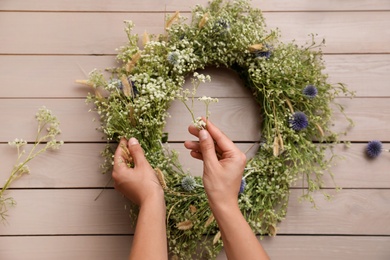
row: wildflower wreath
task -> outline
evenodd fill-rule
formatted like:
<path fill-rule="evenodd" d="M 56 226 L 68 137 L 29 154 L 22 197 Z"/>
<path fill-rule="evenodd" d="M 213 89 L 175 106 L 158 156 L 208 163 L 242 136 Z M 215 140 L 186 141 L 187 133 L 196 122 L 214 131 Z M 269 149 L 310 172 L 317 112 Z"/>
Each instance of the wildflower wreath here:
<path fill-rule="evenodd" d="M 192 12 L 192 19 L 188 22 L 177 12 L 167 18 L 165 34 L 152 36 L 143 34 L 143 47 L 138 46 L 139 35 L 132 34 L 133 22 L 126 21 L 128 43 L 120 48 L 117 58 L 122 65 L 111 69 L 112 76 L 108 81 L 96 69 L 84 83 L 94 86 L 95 92 L 86 98 L 94 104 L 101 120 L 101 127 L 108 141 L 117 141 L 122 137 L 136 137 L 144 149 L 146 157 L 155 170 L 164 189 L 167 208 L 167 230 L 170 252 L 178 258 L 215 258 L 222 247 L 218 226 L 209 208 L 201 177 L 195 177 L 183 170 L 178 160 L 178 153 L 163 146 L 168 137 L 163 131 L 168 114 L 167 110 L 172 100 L 179 99 L 185 103 L 190 93 L 181 89 L 186 77 L 199 69 L 209 66 L 226 67 L 236 72 L 251 91 L 255 100 L 260 104 L 259 114 L 262 118 L 260 148 L 254 157 L 248 160 L 238 197 L 240 209 L 255 233 L 276 235 L 276 224 L 285 217 L 289 195 L 289 188 L 299 177 L 307 183 L 307 189 L 303 196 L 311 200 L 311 192 L 322 188 L 322 175 L 329 170 L 330 159 L 324 155 L 327 147 L 338 141 L 338 135 L 329 129 L 332 112 L 330 105 L 339 94 L 350 94 L 342 84 L 332 85 L 327 82 L 327 76 L 321 72 L 324 67 L 321 52 L 313 38 L 311 43 L 301 47 L 293 43 L 280 42 L 278 31 L 267 30 L 260 10 L 252 8 L 248 1 L 241 0 L 226 4 L 221 0 L 213 0 L 208 7 L 195 6 Z M 103 154 L 105 158 L 105 169 L 109 172 L 113 161 L 112 148 L 109 144 Z M 195 88 L 209 77 L 195 73 L 193 81 Z M 214 98 L 202 97 L 207 106 Z M 108 94 L 104 95 L 103 88 Z"/>

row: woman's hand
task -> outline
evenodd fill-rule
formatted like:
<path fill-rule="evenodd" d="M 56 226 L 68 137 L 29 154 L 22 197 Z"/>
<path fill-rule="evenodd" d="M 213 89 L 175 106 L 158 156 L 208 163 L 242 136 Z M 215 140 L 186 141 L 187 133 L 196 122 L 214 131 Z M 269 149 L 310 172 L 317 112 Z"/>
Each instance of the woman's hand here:
<path fill-rule="evenodd" d="M 136 138 L 130 138 L 127 142 L 126 138 L 122 138 L 116 150 L 114 157 L 114 166 L 112 176 L 114 180 L 114 187 L 134 203 L 139 206 L 141 206 L 150 200 L 155 200 L 164 201 L 164 193 L 156 175 L 154 170 L 146 159 L 143 151 Z M 126 163 L 129 159 L 133 160 L 134 168 L 129 168 Z"/>
<path fill-rule="evenodd" d="M 229 205 L 237 205 L 237 199 L 244 169 L 246 162 L 246 155 L 240 151 L 231 140 L 209 121 L 207 121 L 207 130 L 199 130 L 193 125 L 189 126 L 189 132 L 193 135 L 199 138 L 199 142 L 187 141 L 184 144 L 186 148 L 191 150 L 191 156 L 197 159 L 203 160 L 204 164 L 203 183 L 212 209 L 218 206 Z"/>

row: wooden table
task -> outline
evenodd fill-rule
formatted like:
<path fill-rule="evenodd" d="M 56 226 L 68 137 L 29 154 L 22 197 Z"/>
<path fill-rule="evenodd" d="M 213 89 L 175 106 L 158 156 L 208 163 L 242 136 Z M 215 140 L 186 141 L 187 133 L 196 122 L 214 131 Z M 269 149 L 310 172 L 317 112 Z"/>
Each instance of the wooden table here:
<path fill-rule="evenodd" d="M 101 0 L 1 0 L 0 5 L 0 186 L 10 171 L 16 155 L 6 143 L 16 137 L 33 141 L 36 126 L 34 116 L 38 108 L 45 105 L 60 118 L 62 131 L 61 137 L 66 143 L 59 151 L 48 153 L 30 163 L 31 175 L 25 176 L 14 183 L 8 194 L 19 203 L 9 211 L 8 223 L 0 226 L 0 259 L 9 260 L 26 259 L 126 259 L 129 252 L 132 235 L 126 201 L 110 186 L 96 202 L 94 200 L 111 176 L 100 174 L 99 165 L 101 161 L 99 154 L 104 145 L 100 133 L 95 130 L 99 123 L 91 121 L 96 115 L 87 111 L 91 108 L 83 101 L 89 89 L 74 83 L 74 79 L 84 79 L 92 69 L 115 66 L 115 49 L 126 42 L 123 20 L 132 20 L 136 24 L 135 32 L 162 33 L 165 14 L 179 10 L 184 15 L 189 15 L 190 7 L 197 3 L 206 4 L 206 0 L 192 1 L 168 0 L 163 1 Z M 299 186 L 292 189 L 287 218 L 279 225 L 278 236 L 261 240 L 272 259 L 390 259 L 390 177 L 389 170 L 390 154 L 386 153 L 375 160 L 367 160 L 364 155 L 366 142 L 378 138 L 390 149 L 390 0 L 321 1 L 301 0 L 255 0 L 252 5 L 263 9 L 269 28 L 280 27 L 284 40 L 296 39 L 298 43 L 305 43 L 309 33 L 318 33 L 318 39 L 326 38 L 325 59 L 330 83 L 344 82 L 358 94 L 355 99 L 340 98 L 336 101 L 344 105 L 346 114 L 354 120 L 356 125 L 343 139 L 352 143 L 349 149 L 340 144 L 335 148 L 345 159 L 333 167 L 337 184 L 344 189 L 335 193 L 330 178 L 326 179 L 327 191 L 335 196 L 331 202 L 325 201 L 320 191 L 315 195 L 319 210 L 312 209 L 310 203 L 299 203 L 298 198 L 302 191 Z M 236 75 L 231 75 L 224 70 L 207 69 L 214 82 L 201 88 L 200 92 L 220 99 L 220 103 L 211 107 L 213 121 L 219 126 L 245 150 L 246 141 L 256 141 L 257 123 L 251 123 L 257 112 L 256 106 Z M 167 128 L 172 139 L 181 142 L 190 138 L 185 129 L 190 121 L 189 114 L 178 104 L 173 104 Z M 180 142 L 170 145 L 181 152 L 181 160 L 197 174 L 201 173 L 201 164 L 190 159 Z M 344 131 L 347 124 L 340 113 L 335 113 L 334 130 Z M 226 259 L 223 252 L 218 259 Z"/>

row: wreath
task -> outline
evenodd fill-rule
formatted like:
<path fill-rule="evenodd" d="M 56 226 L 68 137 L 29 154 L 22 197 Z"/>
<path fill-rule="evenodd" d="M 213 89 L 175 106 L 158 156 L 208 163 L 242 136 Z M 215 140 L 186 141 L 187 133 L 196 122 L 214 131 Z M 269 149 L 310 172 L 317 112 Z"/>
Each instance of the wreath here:
<path fill-rule="evenodd" d="M 223 246 L 217 224 L 209 208 L 201 177 L 195 177 L 183 170 L 178 160 L 178 153 L 163 145 L 170 139 L 163 131 L 168 114 L 167 110 L 172 100 L 181 99 L 185 104 L 189 92 L 182 89 L 187 76 L 194 75 L 193 80 L 195 87 L 209 78 L 205 75 L 197 74 L 197 70 L 212 66 L 229 68 L 237 73 L 260 106 L 259 114 L 262 118 L 261 137 L 257 153 L 247 162 L 238 197 L 240 209 L 253 230 L 260 235 L 276 235 L 277 223 L 285 217 L 289 195 L 289 189 L 299 178 L 308 185 L 302 197 L 312 201 L 311 193 L 323 186 L 322 177 L 329 169 L 332 158 L 325 154 L 327 148 L 338 142 L 340 133 L 334 133 L 330 128 L 332 112 L 331 106 L 336 96 L 352 94 L 341 84 L 328 84 L 327 75 L 322 73 L 324 66 L 320 46 L 324 43 L 316 44 L 314 37 L 304 46 L 299 46 L 293 42 L 284 43 L 279 40 L 279 31 L 267 29 L 261 11 L 251 7 L 249 1 L 241 0 L 226 4 L 221 0 L 213 0 L 207 7 L 197 6 L 192 10 L 192 18 L 189 22 L 177 12 L 166 19 L 165 33 L 160 35 L 149 35 L 145 33 L 142 37 L 132 33 L 133 23 L 126 20 L 127 44 L 119 48 L 117 58 L 121 65 L 110 69 L 112 75 L 110 79 L 105 79 L 101 71 L 93 70 L 88 80 L 83 82 L 94 88 L 94 93 L 88 94 L 87 100 L 95 105 L 101 121 L 101 128 L 109 143 L 104 152 L 104 171 L 110 172 L 113 161 L 112 143 L 123 137 L 136 137 L 145 151 L 145 155 L 157 174 L 164 189 L 167 208 L 167 233 L 171 255 L 181 258 L 215 258 Z M 215 100 L 208 97 L 202 98 L 206 105 Z M 142 41 L 142 47 L 137 46 L 140 37 Z"/>

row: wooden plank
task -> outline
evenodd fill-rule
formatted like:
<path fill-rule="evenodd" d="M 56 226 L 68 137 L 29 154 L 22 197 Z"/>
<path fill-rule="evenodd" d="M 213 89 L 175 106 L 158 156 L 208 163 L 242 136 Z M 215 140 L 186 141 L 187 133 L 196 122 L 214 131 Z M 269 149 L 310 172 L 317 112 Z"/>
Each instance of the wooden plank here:
<path fill-rule="evenodd" d="M 100 193 L 100 189 L 70 189 L 60 190 L 56 189 L 52 190 L 16 190 L 8 191 L 7 195 L 13 197 L 17 203 L 16 207 L 9 208 L 7 221 L 6 225 L 0 225 L 0 235 L 23 235 L 27 234 L 44 235 L 69 234 L 130 234 L 134 231 L 131 228 L 129 214 L 129 202 L 118 192 L 112 189 L 107 190 L 95 201 L 96 196 Z"/>
<path fill-rule="evenodd" d="M 117 48 L 126 43 L 127 39 L 124 29 L 124 20 L 132 20 L 136 26 L 132 32 L 141 34 L 145 31 L 151 34 L 163 33 L 164 15 L 157 13 L 119 13 L 113 14 L 107 13 L 103 14 L 95 13 L 39 13 L 22 12 L 18 13 L 10 12 L 6 12 L 1 14 L 0 27 L 0 40 L 2 43 L 0 47 L 0 54 L 91 54 L 95 55 L 108 54 L 115 54 Z"/>
<path fill-rule="evenodd" d="M 174 11 L 178 10 L 183 11 L 189 11 L 195 4 L 207 5 L 207 0 L 188 1 L 184 2 L 179 0 L 164 0 L 166 1 L 145 0 L 141 2 L 135 0 L 127 1 L 123 0 L 110 2 L 87 0 L 80 1 L 74 0 L 62 1 L 64 0 L 32 0 L 25 2 L 22 0 L 3 0 L 1 10 L 13 11 L 17 10 L 30 11 L 103 11 L 107 12 L 116 11 Z M 315 11 L 328 10 L 337 11 L 341 10 L 350 11 L 363 10 L 361 11 L 372 10 L 390 10 L 390 5 L 387 0 L 374 0 L 337 1 L 335 0 L 321 1 L 299 0 L 292 2 L 288 0 L 271 1 L 265 0 L 253 0 L 251 5 L 260 8 L 264 11 Z"/>
<path fill-rule="evenodd" d="M 44 236 L 28 237 L 0 237 L 0 255 L 1 259 L 23 260 L 27 258 L 31 260 L 48 260 L 55 259 L 59 260 L 76 259 L 93 259 L 97 260 L 116 259 L 124 259 L 128 256 L 130 247 L 132 240 L 132 236 L 58 236 L 50 237 Z M 362 236 L 352 237 L 328 236 L 283 236 L 281 235 L 273 238 L 267 237 L 260 241 L 263 246 L 271 258 L 280 260 L 311 259 L 325 260 L 329 259 L 348 260 L 353 260 L 358 258 L 382 260 L 386 260 L 390 254 L 390 250 L 388 246 L 390 242 L 390 238 L 386 237 L 366 237 Z M 226 259 L 224 252 L 221 252 L 217 259 L 220 260 Z"/>
<path fill-rule="evenodd" d="M 90 89 L 74 83 L 74 79 L 85 79 L 90 71 L 96 68 L 102 70 L 109 67 L 117 66 L 115 58 L 111 56 L 16 56 L 11 55 L 0 57 L 0 86 L 7 86 L 0 88 L 0 96 L 7 98 L 64 98 L 85 97 Z M 324 55 L 327 68 L 324 72 L 329 74 L 329 83 L 336 83 L 341 82 L 346 84 L 351 91 L 356 91 L 356 97 L 390 97 L 390 89 L 386 86 L 390 79 L 390 55 Z M 210 67 L 202 72 L 211 76 L 213 82 L 200 85 L 198 96 L 209 95 L 216 97 L 248 97 L 252 95 L 242 87 L 243 83 L 236 74 L 227 69 Z M 188 79 L 184 87 L 191 87 Z M 111 76 L 107 72 L 106 79 Z"/>
<path fill-rule="evenodd" d="M 102 144 L 86 143 L 88 144 L 65 144 L 60 150 L 53 152 L 49 152 L 40 157 L 37 157 L 28 164 L 31 170 L 31 174 L 27 175 L 13 183 L 12 188 L 97 188 L 105 187 L 110 180 L 111 174 L 101 175 L 99 166 L 103 161 L 100 153 L 106 145 Z M 384 154 L 375 160 L 366 159 L 364 152 L 365 144 L 352 144 L 349 148 L 345 148 L 344 145 L 338 145 L 335 149 L 335 153 L 346 158 L 340 160 L 336 159 L 335 164 L 332 168 L 337 186 L 345 188 L 390 188 L 390 177 L 385 170 L 388 164 L 388 155 Z M 184 170 L 188 171 L 195 176 L 201 176 L 203 171 L 203 165 L 201 161 L 193 159 L 182 143 L 169 144 L 169 149 L 173 149 L 179 152 L 179 158 Z M 0 179 L 0 187 L 4 184 L 11 171 L 16 158 L 16 151 L 4 144 L 0 144 L 0 156 L 1 160 Z M 247 152 L 247 158 L 250 159 L 257 150 L 258 144 L 253 146 L 249 143 L 238 143 L 237 145 L 241 151 Z M 325 187 L 334 187 L 334 183 L 328 174 L 324 174 Z M 294 187 L 301 187 L 301 183 L 299 180 Z M 113 184 L 111 181 L 108 186 L 113 188 Z"/>
<path fill-rule="evenodd" d="M 96 13 L 45 13 L 23 12 L 4 12 L 1 17 L 0 30 L 0 54 L 115 54 L 115 49 L 124 44 L 126 39 L 123 29 L 123 20 L 133 20 L 136 25 L 134 32 L 141 33 L 145 31 L 151 33 L 163 33 L 164 16 L 160 13 L 106 13 L 102 14 Z M 387 29 L 390 25 L 389 12 L 316 12 L 312 13 L 304 12 L 282 13 L 268 13 L 264 15 L 270 28 L 281 28 L 283 41 L 289 41 L 296 39 L 296 44 L 303 44 L 311 38 L 307 34 L 314 33 L 318 34 L 318 42 L 324 38 L 328 41 L 324 52 L 329 53 L 390 53 L 389 45 L 390 37 Z M 362 28 L 369 28 L 369 30 L 362 31 Z"/>
<path fill-rule="evenodd" d="M 358 258 L 369 259 L 386 260 L 390 254 L 390 250 L 388 246 L 390 239 L 389 237 L 342 237 L 332 236 L 328 237 L 318 236 L 278 236 L 274 238 L 264 238 L 261 243 L 271 259 L 286 260 L 296 260 L 307 259 L 326 260 L 330 259 L 345 260 L 354 260 Z M 217 258 L 217 260 L 227 259 L 223 251 Z"/>
<path fill-rule="evenodd" d="M 0 255 L 1 259 L 8 259 L 17 260 L 21 259 L 40 260 L 48 260 L 55 259 L 59 260 L 72 259 L 93 259 L 97 260 L 116 259 L 127 259 L 132 241 L 132 236 L 54 236 L 18 237 L 0 237 Z"/>
<path fill-rule="evenodd" d="M 61 123 L 62 135 L 58 138 L 65 141 L 80 142 L 101 142 L 102 134 L 94 129 L 99 126 L 97 120 L 93 123 L 92 118 L 97 118 L 97 113 L 87 113 L 90 106 L 86 106 L 83 99 L 1 99 L 0 104 L 0 122 L 7 122 L 7 126 L 0 129 L 0 142 L 7 142 L 19 138 L 31 141 L 35 140 L 36 123 L 34 117 L 35 112 L 43 105 L 52 110 L 58 117 Z M 345 107 L 345 113 L 355 122 L 355 126 L 348 132 L 347 136 L 341 136 L 341 140 L 358 141 L 368 141 L 376 139 L 383 141 L 390 141 L 388 133 L 390 129 L 389 119 L 390 109 L 387 98 L 357 98 L 353 99 L 341 98 L 336 100 Z M 260 139 L 259 129 L 261 120 L 257 106 L 252 98 L 221 98 L 219 102 L 210 106 L 211 115 L 210 119 L 217 125 L 234 141 L 255 141 Z M 174 101 L 169 111 L 172 117 L 167 119 L 167 124 L 165 129 L 169 134 L 169 141 L 183 141 L 192 138 L 187 129 L 192 120 L 190 114 L 179 101 Z M 348 123 L 340 112 L 334 112 L 334 132 L 344 132 L 348 127 Z M 200 116 L 205 114 L 205 106 L 197 101 L 194 110 L 194 115 Z"/>
<path fill-rule="evenodd" d="M 28 235 L 103 234 L 132 234 L 128 212 L 125 208 L 127 202 L 114 190 L 106 190 L 98 200 L 94 201 L 99 190 L 68 189 L 62 190 L 12 190 L 8 193 L 18 202 L 17 206 L 9 210 L 8 225 L 0 225 L 0 235 Z M 390 216 L 390 190 L 386 189 L 382 190 L 355 190 L 343 190 L 335 194 L 332 201 L 324 201 L 322 193 L 314 194 L 315 200 L 319 209 L 313 209 L 311 204 L 307 202 L 303 203 L 297 202 L 301 194 L 301 190 L 292 190 L 286 219 L 280 224 L 278 234 L 327 234 L 338 235 L 342 234 L 359 235 L 390 235 L 390 227 L 387 223 Z"/>
<path fill-rule="evenodd" d="M 43 155 L 38 156 L 28 163 L 31 173 L 16 181 L 12 185 L 13 188 L 76 188 L 105 187 L 111 178 L 111 174 L 101 174 L 100 164 L 103 162 L 100 152 L 104 149 L 105 144 L 88 143 L 84 144 L 70 143 L 62 146 L 59 150 L 51 151 L 47 151 Z M 16 149 L 10 147 L 6 144 L 0 144 L 0 151 L 1 164 L 0 173 L 0 188 L 3 185 L 11 172 L 17 156 Z M 26 145 L 27 153 L 32 147 L 32 145 Z M 110 183 L 109 187 L 113 187 L 113 183 Z"/>
<path fill-rule="evenodd" d="M 363 190 L 353 190 L 343 190 L 338 192 L 328 191 L 333 197 L 331 201 L 325 200 L 323 195 L 319 192 L 313 195 L 318 209 L 313 209 L 308 201 L 301 203 L 297 200 L 302 195 L 302 191 L 298 190 L 291 191 L 286 218 L 279 226 L 277 231 L 281 234 L 353 234 L 358 235 L 362 234 L 369 235 L 389 235 L 388 220 L 390 217 L 390 190 L 371 189 Z"/>
<path fill-rule="evenodd" d="M 328 73 L 330 83 L 334 83 L 341 82 L 346 84 L 351 91 L 355 91 L 357 97 L 390 97 L 390 90 L 388 87 L 388 83 L 390 80 L 390 55 L 325 55 L 324 58 L 326 66 L 325 73 Z"/>
<path fill-rule="evenodd" d="M 354 121 L 355 125 L 354 127 L 350 128 L 346 136 L 340 138 L 344 140 L 357 141 L 367 141 L 376 140 L 389 141 L 390 139 L 387 133 L 390 129 L 389 119 L 390 111 L 390 107 L 388 104 L 389 100 L 385 98 L 360 98 L 350 99 L 346 98 L 336 100 L 345 107 L 344 113 Z M 334 112 L 334 131 L 341 132 L 348 128 L 349 123 L 344 118 L 341 112 Z"/>

